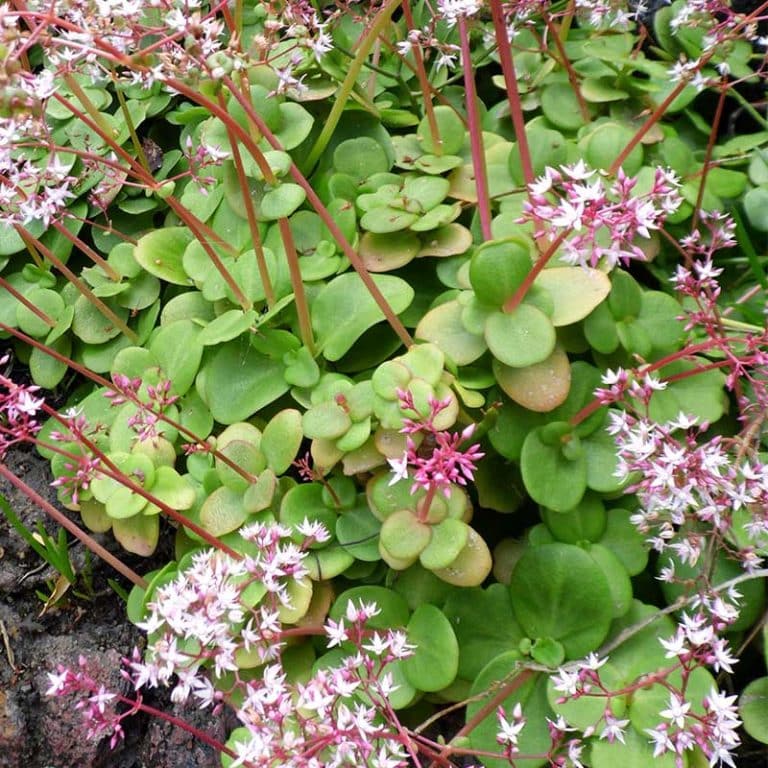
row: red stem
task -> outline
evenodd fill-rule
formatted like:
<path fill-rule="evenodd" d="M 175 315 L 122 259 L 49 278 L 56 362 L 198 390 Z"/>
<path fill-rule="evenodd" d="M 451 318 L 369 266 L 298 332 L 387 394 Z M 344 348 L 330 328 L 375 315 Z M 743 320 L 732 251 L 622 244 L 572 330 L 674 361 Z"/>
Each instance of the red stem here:
<path fill-rule="evenodd" d="M 458 22 L 460 36 L 462 65 L 464 77 L 468 121 L 476 191 L 479 217 L 483 239 L 487 241 L 492 239 L 491 223 L 491 209 L 482 133 L 482 127 L 479 114 L 477 95 L 472 65 L 470 43 L 466 18 L 461 17 Z"/>

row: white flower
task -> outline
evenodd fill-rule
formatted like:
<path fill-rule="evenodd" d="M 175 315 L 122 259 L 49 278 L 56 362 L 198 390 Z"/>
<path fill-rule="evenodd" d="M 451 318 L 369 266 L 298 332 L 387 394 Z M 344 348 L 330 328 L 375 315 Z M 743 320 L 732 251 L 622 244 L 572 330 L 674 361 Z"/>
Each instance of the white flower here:
<path fill-rule="evenodd" d="M 459 18 L 467 18 L 476 14 L 482 6 L 481 0 L 438 0 L 437 5 L 438 14 L 451 26 L 455 25 Z"/>
<path fill-rule="evenodd" d="M 400 459 L 388 459 L 388 463 L 392 469 L 393 475 L 388 484 L 390 486 L 395 484 L 401 480 L 408 478 L 408 455 L 406 451 Z"/>

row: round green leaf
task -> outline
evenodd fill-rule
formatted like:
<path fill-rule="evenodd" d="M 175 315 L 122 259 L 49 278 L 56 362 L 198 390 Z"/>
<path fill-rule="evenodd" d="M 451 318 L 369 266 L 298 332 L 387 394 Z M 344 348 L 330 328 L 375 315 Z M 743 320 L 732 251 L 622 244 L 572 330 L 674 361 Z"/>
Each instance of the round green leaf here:
<path fill-rule="evenodd" d="M 583 455 L 570 460 L 564 456 L 562 443 L 548 444 L 542 438 L 542 427 L 532 431 L 527 435 L 523 444 L 520 461 L 523 480 L 527 491 L 536 502 L 555 511 L 564 512 L 576 506 L 583 496 L 586 489 L 587 471 L 587 458 Z"/>
<path fill-rule="evenodd" d="M 338 360 L 351 349 L 357 339 L 372 326 L 384 319 L 384 315 L 357 273 L 345 273 L 335 278 L 320 291 L 311 306 L 312 324 L 317 336 L 317 341 L 326 359 L 332 361 Z M 410 305 L 415 292 L 406 281 L 396 277 L 385 275 L 373 275 L 372 279 L 395 314 L 402 312 Z"/>
<path fill-rule="evenodd" d="M 751 681 L 743 691 L 739 699 L 739 713 L 746 731 L 755 739 L 768 745 L 768 677 L 762 677 Z"/>
<path fill-rule="evenodd" d="M 358 560 L 366 562 L 375 562 L 381 559 L 378 548 L 379 532 L 381 528 L 381 523 L 371 512 L 367 505 L 364 505 L 345 512 L 338 517 L 336 524 L 336 537 L 340 545 Z"/>
<path fill-rule="evenodd" d="M 299 185 L 291 183 L 282 183 L 262 196 L 260 209 L 263 220 L 275 220 L 288 217 L 301 206 L 306 198 L 306 193 Z"/>
<path fill-rule="evenodd" d="M 579 142 L 579 148 L 584 153 L 583 157 L 589 166 L 596 169 L 609 169 L 613 162 L 629 143 L 636 131 L 620 123 L 610 121 L 602 123 Z M 623 162 L 622 167 L 627 175 L 635 175 L 642 166 L 644 153 L 642 144 L 637 144 Z"/>
<path fill-rule="evenodd" d="M 260 445 L 260 449 L 266 458 L 268 466 L 278 475 L 285 473 L 295 458 L 300 447 L 303 436 L 301 424 L 301 414 L 296 409 L 284 409 L 272 417 L 264 429 Z"/>
<path fill-rule="evenodd" d="M 500 241 L 489 241 L 482 244 L 473 254 L 469 269 L 469 278 L 478 300 L 492 306 L 499 307 L 512 296 L 531 270 L 532 264 L 529 242 L 519 237 L 511 237 Z"/>
<path fill-rule="evenodd" d="M 238 339 L 222 345 L 202 370 L 203 378 L 197 382 L 198 391 L 209 407 L 215 420 L 223 424 L 231 424 L 248 418 L 286 392 L 289 387 L 283 376 L 284 365 L 279 361 L 263 356 L 245 341 Z"/>
<path fill-rule="evenodd" d="M 598 648 L 608 634 L 612 617 L 611 592 L 602 568 L 580 547 L 561 543 L 552 543 L 529 548 L 521 557 L 512 573 L 510 591 L 514 612 L 523 629 L 531 639 L 550 637 L 559 641 L 563 646 L 569 659 L 579 658 Z"/>
<path fill-rule="evenodd" d="M 564 512 L 556 512 L 542 507 L 541 513 L 544 523 L 556 539 L 564 543 L 576 544 L 582 541 L 597 542 L 606 530 L 607 516 L 602 500 L 595 493 L 587 493 L 575 508 Z"/>
<path fill-rule="evenodd" d="M 386 152 L 376 140 L 367 136 L 362 136 L 342 141 L 335 149 L 333 155 L 333 165 L 336 170 L 351 177 L 358 183 L 367 179 L 375 173 L 387 172 L 390 168 Z"/>
<path fill-rule="evenodd" d="M 382 586 L 365 585 L 351 588 L 340 594 L 329 611 L 329 618 L 335 621 L 344 618 L 347 625 L 346 614 L 350 601 L 354 608 L 358 608 L 361 602 L 367 605 L 374 604 L 378 607 L 379 613 L 367 621 L 367 626 L 374 629 L 402 628 L 407 625 L 410 613 L 408 606 L 404 598 L 393 590 Z"/>
<path fill-rule="evenodd" d="M 580 105 L 576 93 L 570 84 L 561 82 L 548 85 L 541 89 L 540 99 L 542 112 L 549 122 L 556 127 L 571 131 L 574 131 L 584 125 L 585 119 L 581 112 Z"/>
<path fill-rule="evenodd" d="M 208 532 L 217 537 L 238 529 L 248 517 L 243 504 L 243 495 L 225 486 L 222 486 L 213 491 L 204 502 L 200 510 L 200 523 Z"/>
<path fill-rule="evenodd" d="M 419 554 L 419 559 L 424 568 L 431 570 L 445 568 L 454 562 L 466 544 L 469 536 L 469 528 L 465 522 L 452 518 L 447 518 L 439 523 L 432 526 L 431 538 L 428 544 Z"/>
<path fill-rule="evenodd" d="M 385 272 L 400 268 L 411 261 L 418 254 L 422 244 L 416 234 L 407 231 L 385 234 L 364 233 L 359 243 L 359 254 L 367 269 L 372 272 Z"/>
<path fill-rule="evenodd" d="M 416 608 L 407 626 L 408 641 L 416 646 L 413 655 L 403 660 L 402 665 L 405 676 L 416 689 L 428 692 L 438 691 L 450 685 L 455 679 L 458 669 L 459 650 L 458 643 L 450 622 L 439 608 L 429 604 L 422 604 Z"/>
<path fill-rule="evenodd" d="M 617 740 L 610 744 L 607 740 L 596 740 L 592 742 L 591 755 L 591 763 L 592 768 L 639 768 L 647 768 L 652 765 L 656 768 L 674 768 L 678 765 L 675 754 L 671 751 L 661 755 L 656 755 L 648 739 L 646 734 L 641 734 L 632 728 L 628 728 L 625 733 L 624 743 Z"/>
<path fill-rule="evenodd" d="M 246 312 L 238 309 L 233 309 L 225 312 L 214 319 L 199 333 L 196 340 L 199 345 L 206 346 L 217 345 L 236 338 L 253 326 L 257 314 L 253 309 Z"/>
<path fill-rule="evenodd" d="M 451 361 L 457 365 L 467 365 L 478 359 L 486 350 L 487 346 L 482 336 L 469 332 L 461 320 L 464 309 L 458 301 L 448 301 L 438 306 L 426 313 L 417 326 L 415 333 L 416 338 L 430 341 L 440 348 Z"/>
<path fill-rule="evenodd" d="M 452 591 L 444 605 L 444 612 L 454 629 L 459 645 L 459 657 L 458 676 L 467 680 L 473 680 L 486 664 L 502 653 L 517 646 L 525 635 L 514 616 L 509 591 L 503 584 L 493 584 L 486 589 L 472 588 Z M 487 617 L 494 617 L 491 622 Z"/>
<path fill-rule="evenodd" d="M 581 267 L 555 267 L 541 271 L 534 284 L 543 288 L 552 296 L 554 311 L 550 321 L 556 327 L 565 326 L 583 319 L 606 298 L 611 290 L 611 282 L 605 273 L 597 269 Z"/>
<path fill-rule="evenodd" d="M 612 617 L 617 618 L 625 615 L 631 606 L 633 598 L 632 585 L 630 581 L 628 572 L 621 562 L 611 550 L 598 544 L 589 544 L 584 547 L 585 551 L 598 565 L 602 569 L 611 592 L 613 613 Z"/>
<path fill-rule="evenodd" d="M 764 184 L 749 190 L 744 197 L 743 203 L 745 212 L 750 223 L 757 230 L 763 232 L 768 232 L 768 184 Z"/>
<path fill-rule="evenodd" d="M 466 132 L 463 122 L 452 106 L 438 105 L 432 110 L 437 124 L 437 142 L 433 137 L 428 119 L 426 115 L 421 121 L 417 129 L 417 136 L 426 154 L 455 155 L 460 151 L 464 143 Z"/>
<path fill-rule="evenodd" d="M 519 368 L 541 362 L 552 354 L 556 341 L 556 335 L 551 320 L 539 309 L 528 304 L 522 304 L 511 313 L 497 312 L 488 317 L 485 327 L 485 339 L 492 354 L 501 362 L 512 367 Z"/>
<path fill-rule="evenodd" d="M 492 559 L 491 554 L 486 543 L 475 530 L 467 526 L 467 542 L 454 561 L 445 568 L 432 570 L 438 577 L 450 584 L 462 587 L 469 587 L 478 586 L 484 582 L 492 568 Z"/>
<path fill-rule="evenodd" d="M 135 554 L 146 557 L 150 556 L 156 549 L 159 538 L 159 516 L 154 515 L 150 516 L 139 515 L 129 518 L 113 520 L 112 531 L 114 536 L 124 549 Z"/>
<path fill-rule="evenodd" d="M 149 490 L 152 495 L 160 502 L 175 510 L 185 510 L 191 508 L 195 501 L 195 490 L 189 481 L 170 466 L 158 466 L 155 472 L 155 479 Z"/>
<path fill-rule="evenodd" d="M 548 358 L 538 363 L 521 368 L 513 368 L 493 359 L 492 369 L 497 382 L 503 391 L 514 401 L 531 411 L 542 413 L 549 412 L 561 405 L 567 398 L 571 383 L 571 369 L 567 355 L 559 344 Z"/>
<path fill-rule="evenodd" d="M 29 302 L 52 321 L 56 323 L 65 308 L 65 302 L 59 293 L 53 290 L 42 288 L 33 288 L 25 296 Z M 46 337 L 53 328 L 27 306 L 19 302 L 16 309 L 16 319 L 19 329 L 30 336 L 37 338 Z"/>
<path fill-rule="evenodd" d="M 386 552 L 399 560 L 411 560 L 420 554 L 429 543 L 432 533 L 431 526 L 419 521 L 410 509 L 402 509 L 391 514 L 384 522 L 381 528 L 380 543 Z"/>
<path fill-rule="evenodd" d="M 193 239 L 191 232 L 185 227 L 166 227 L 151 231 L 139 239 L 134 249 L 134 256 L 137 262 L 149 273 L 162 280 L 176 285 L 189 286 L 190 280 L 182 264 L 182 257 L 187 246 Z"/>
<path fill-rule="evenodd" d="M 157 360 L 165 375 L 171 382 L 172 391 L 179 395 L 184 395 L 192 385 L 198 370 L 204 349 L 199 341 L 200 329 L 192 320 L 182 320 L 163 326 L 153 335 L 148 347 Z"/>

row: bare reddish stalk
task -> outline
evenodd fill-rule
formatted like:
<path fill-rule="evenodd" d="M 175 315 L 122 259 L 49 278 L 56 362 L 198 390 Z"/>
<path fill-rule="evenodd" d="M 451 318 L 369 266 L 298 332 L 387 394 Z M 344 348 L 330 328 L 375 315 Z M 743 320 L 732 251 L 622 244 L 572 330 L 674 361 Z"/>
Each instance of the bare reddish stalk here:
<path fill-rule="evenodd" d="M 477 101 L 477 95 L 472 65 L 469 35 L 466 18 L 461 17 L 458 22 L 460 37 L 462 64 L 465 86 L 467 111 L 475 184 L 477 195 L 477 203 L 481 229 L 484 240 L 492 240 L 491 221 L 491 210 L 481 124 Z"/>
<path fill-rule="evenodd" d="M 308 304 L 298 261 L 298 257 L 293 236 L 288 219 L 283 217 L 278 222 L 289 268 L 291 283 L 293 288 L 301 338 L 304 346 L 314 355 L 314 341 Z"/>
<path fill-rule="evenodd" d="M 513 57 L 511 56 L 510 43 L 502 9 L 501 0 L 490 0 L 491 9 L 499 56 L 506 87 L 506 92 L 510 110 L 510 115 L 514 128 L 524 179 L 527 186 L 533 183 L 535 179 L 527 137 L 524 118 Z"/>
<path fill-rule="evenodd" d="M 264 290 L 267 306 L 271 309 L 275 303 L 275 295 L 265 258 L 260 236 L 258 223 L 252 197 L 249 193 L 249 183 L 246 176 L 236 138 L 233 134 L 230 124 L 226 123 L 226 127 L 239 184 L 243 193 L 242 198 L 245 209 L 252 241 L 254 246 L 259 274 Z M 220 96 L 220 104 L 224 98 Z"/>
<path fill-rule="evenodd" d="M 33 313 L 43 322 L 52 328 L 56 326 L 56 322 L 50 318 L 40 309 L 31 302 L 22 294 L 3 278 L 0 275 L 0 286 L 4 289 Z"/>
<path fill-rule="evenodd" d="M 695 231 L 697 227 L 704 195 L 706 182 L 711 166 L 711 160 L 721 120 L 727 94 L 727 90 L 724 86 L 721 90 L 714 115 L 703 162 L 696 202 L 691 221 L 691 232 Z"/>
<path fill-rule="evenodd" d="M 431 95 L 431 90 L 425 67 L 420 45 L 417 43 L 411 46 L 411 51 L 414 57 L 416 73 L 422 93 L 425 113 L 436 155 L 443 155 L 443 144 L 434 112 Z M 410 0 L 403 0 L 401 5 L 406 26 L 409 33 L 415 29 L 413 17 L 410 6 Z"/>

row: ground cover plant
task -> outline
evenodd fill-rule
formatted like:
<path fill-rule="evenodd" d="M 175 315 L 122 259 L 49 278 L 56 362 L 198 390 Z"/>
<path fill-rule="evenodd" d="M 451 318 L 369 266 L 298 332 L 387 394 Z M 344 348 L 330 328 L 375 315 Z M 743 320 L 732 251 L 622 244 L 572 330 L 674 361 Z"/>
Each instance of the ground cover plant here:
<path fill-rule="evenodd" d="M 87 664 L 51 670 L 49 695 L 72 697 L 89 736 L 119 746 L 126 718 L 143 711 L 196 733 L 220 751 L 222 766 L 638 766 L 736 765 L 743 734 L 768 744 L 764 557 L 768 548 L 768 469 L 765 464 L 768 129 L 765 106 L 768 5 L 699 0 L 650 7 L 604 0 L 323 3 L 176 0 L 13 1 L 0 7 L 3 92 L 0 119 L 0 330 L 8 348 L 0 381 L 0 456 L 29 441 L 49 463 L 61 510 L 36 496 L 51 517 L 129 580 L 125 616 L 148 634 L 144 651 L 125 649 L 130 694 L 106 689 Z M 239 722 L 224 744 L 143 702 L 142 691 L 159 686 L 217 716 L 231 709 Z M 71 582 L 65 540 L 28 533 L 9 510 L 23 536 Z M 175 558 L 152 569 L 127 567 L 119 551 L 150 559 L 162 538 L 173 538 Z M 0 477 L 23 489 L 26 481 L 0 462 Z"/>

